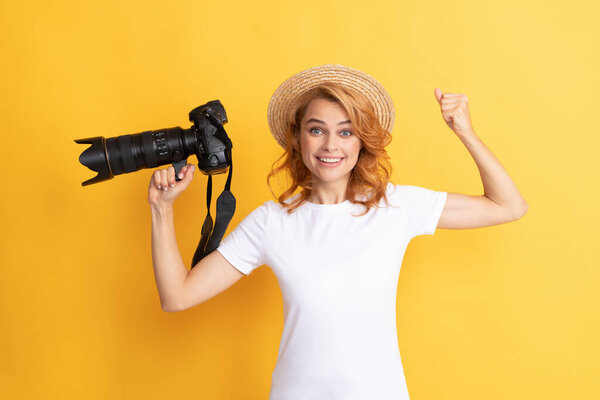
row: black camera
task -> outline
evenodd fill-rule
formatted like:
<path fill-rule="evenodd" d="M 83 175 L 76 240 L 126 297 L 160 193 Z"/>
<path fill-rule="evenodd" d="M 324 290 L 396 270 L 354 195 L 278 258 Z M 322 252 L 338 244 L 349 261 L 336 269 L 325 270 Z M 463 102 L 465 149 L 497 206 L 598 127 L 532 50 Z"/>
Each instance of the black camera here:
<path fill-rule="evenodd" d="M 188 157 L 193 154 L 197 156 L 199 169 L 208 176 L 207 189 L 207 215 L 202 226 L 201 238 L 192 260 L 192 268 L 203 258 L 217 248 L 235 211 L 236 200 L 230 190 L 233 166 L 231 153 L 232 143 L 223 127 L 227 120 L 225 109 L 217 99 L 191 110 L 189 118 L 193 125 L 189 130 L 177 127 L 124 135 L 106 139 L 102 136 L 75 140 L 76 143 L 92 145 L 79 156 L 80 163 L 98 173 L 95 177 L 82 183 L 82 187 L 110 179 L 116 175 L 172 163 L 175 169 L 175 179 L 179 181 L 179 171 L 186 165 Z M 229 174 L 223 191 L 216 201 L 217 213 L 213 228 L 213 220 L 210 214 L 210 208 L 212 189 L 212 175 L 227 172 L 228 169 Z"/>
<path fill-rule="evenodd" d="M 82 153 L 79 158 L 80 163 L 98 173 L 95 177 L 82 183 L 83 186 L 111 179 L 116 175 L 132 172 L 145 168 L 151 168 L 172 163 L 175 169 L 177 181 L 180 169 L 186 165 L 188 157 L 193 154 L 197 156 L 199 169 L 206 175 L 225 173 L 231 164 L 231 154 L 232 144 L 223 127 L 227 120 L 226 112 L 219 100 L 214 100 L 192 110 L 189 114 L 189 119 L 194 125 L 188 129 L 177 127 L 124 135 L 105 139 L 103 136 L 75 140 L 76 143 L 92 145 Z"/>

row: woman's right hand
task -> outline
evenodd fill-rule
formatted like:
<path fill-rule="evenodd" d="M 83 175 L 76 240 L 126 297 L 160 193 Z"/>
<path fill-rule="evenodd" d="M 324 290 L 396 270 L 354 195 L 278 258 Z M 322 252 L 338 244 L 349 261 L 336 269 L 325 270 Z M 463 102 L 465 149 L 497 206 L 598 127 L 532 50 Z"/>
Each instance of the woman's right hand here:
<path fill-rule="evenodd" d="M 179 175 L 182 179 L 178 183 L 175 179 L 175 168 L 172 166 L 154 171 L 149 184 L 148 200 L 151 206 L 156 207 L 172 206 L 175 199 L 188 187 L 192 180 L 195 168 L 194 164 L 186 164 L 181 170 Z"/>

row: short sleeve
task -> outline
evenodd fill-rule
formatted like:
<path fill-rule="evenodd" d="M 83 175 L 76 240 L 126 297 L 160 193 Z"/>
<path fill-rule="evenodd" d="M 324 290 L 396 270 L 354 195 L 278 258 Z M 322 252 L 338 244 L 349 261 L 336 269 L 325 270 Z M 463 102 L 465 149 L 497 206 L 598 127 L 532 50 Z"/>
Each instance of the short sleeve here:
<path fill-rule="evenodd" d="M 264 264 L 264 253 L 266 226 L 268 218 L 268 206 L 267 202 L 257 208 L 245 217 L 221 242 L 216 250 L 220 252 L 234 267 L 246 275 L 248 275 L 256 268 Z"/>
<path fill-rule="evenodd" d="M 433 190 L 417 186 L 407 185 L 399 185 L 400 193 L 399 200 L 406 205 L 412 233 L 411 237 L 422 235 L 434 235 L 447 197 L 447 192 Z"/>

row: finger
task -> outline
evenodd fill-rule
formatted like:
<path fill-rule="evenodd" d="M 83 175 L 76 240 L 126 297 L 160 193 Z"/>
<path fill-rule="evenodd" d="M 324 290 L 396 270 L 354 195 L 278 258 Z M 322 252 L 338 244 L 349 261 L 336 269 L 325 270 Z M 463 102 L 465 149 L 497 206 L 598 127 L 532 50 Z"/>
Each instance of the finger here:
<path fill-rule="evenodd" d="M 180 187 L 182 191 L 187 189 L 193 178 L 194 167 L 193 165 L 188 168 L 188 169 L 183 179 L 179 182 L 178 187 L 179 188 Z"/>
<path fill-rule="evenodd" d="M 168 190 L 167 169 L 162 169 L 160 170 L 161 178 L 161 186 L 164 192 Z"/>
<path fill-rule="evenodd" d="M 434 89 L 434 94 L 438 103 L 439 103 L 442 97 L 442 93 L 441 89 L 437 88 Z"/>
<path fill-rule="evenodd" d="M 191 165 L 192 164 L 186 164 L 180 171 L 178 176 L 180 179 L 184 179 L 182 178 L 187 175 L 187 171 L 188 171 Z"/>
<path fill-rule="evenodd" d="M 441 110 L 444 112 L 450 111 L 458 108 L 459 106 L 456 104 L 451 104 L 447 105 L 442 105 Z"/>
<path fill-rule="evenodd" d="M 173 166 L 169 166 L 167 169 L 167 177 L 168 183 L 171 188 L 175 187 L 175 181 L 176 183 L 175 176 L 175 170 Z"/>
<path fill-rule="evenodd" d="M 442 99 L 441 102 L 442 105 L 447 104 L 456 104 L 464 102 L 462 99 L 456 98 L 451 98 L 449 99 Z"/>
<path fill-rule="evenodd" d="M 443 94 L 443 96 L 442 101 L 446 100 L 457 101 L 463 101 L 468 102 L 468 99 L 466 95 L 464 94 Z"/>
<path fill-rule="evenodd" d="M 186 167 L 186 172 L 185 176 L 188 177 L 189 175 L 193 175 L 193 173 L 195 170 L 196 166 L 193 164 L 188 164 Z"/>
<path fill-rule="evenodd" d="M 195 165 L 191 164 L 190 163 L 188 170 L 187 168 L 185 177 L 187 180 L 191 180 L 193 177 L 193 176 L 195 169 Z"/>
<path fill-rule="evenodd" d="M 157 189 L 161 190 L 160 173 L 159 171 L 155 171 L 152 176 L 152 181 L 155 186 Z"/>

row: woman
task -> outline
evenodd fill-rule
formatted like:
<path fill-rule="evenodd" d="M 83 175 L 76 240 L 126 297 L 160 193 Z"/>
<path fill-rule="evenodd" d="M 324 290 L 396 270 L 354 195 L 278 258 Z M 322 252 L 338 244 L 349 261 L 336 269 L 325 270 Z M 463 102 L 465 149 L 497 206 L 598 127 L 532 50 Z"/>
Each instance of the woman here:
<path fill-rule="evenodd" d="M 395 185 L 389 182 L 391 167 L 385 148 L 390 141 L 394 117 L 393 104 L 384 88 L 366 73 L 340 65 L 324 65 L 303 71 L 287 79 L 274 93 L 268 107 L 269 126 L 274 137 L 285 150 L 282 165 L 272 170 L 267 179 L 284 169 L 292 179 L 292 186 L 278 198 L 278 203 L 269 200 L 254 210 L 208 255 L 188 272 L 178 252 L 173 225 L 172 201 L 191 183 L 194 167 L 188 164 L 181 172 L 182 180 L 176 183 L 172 166 L 155 172 L 150 182 L 149 197 L 152 213 L 152 244 L 155 275 L 162 306 L 165 311 L 178 311 L 197 305 L 221 292 L 262 264 L 270 266 L 278 280 L 284 299 L 284 327 L 270 392 L 270 399 L 409 399 L 397 341 L 395 304 L 398 275 L 406 247 L 413 237 L 425 234 L 432 235 L 437 228 L 455 229 L 481 227 L 513 221 L 524 215 L 528 206 L 498 161 L 476 136 L 470 124 L 466 97 L 461 94 L 443 94 L 436 88 L 435 94 L 446 122 L 468 148 L 481 171 L 485 195 L 477 196 L 435 191 L 411 185 Z"/>

